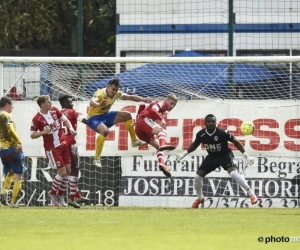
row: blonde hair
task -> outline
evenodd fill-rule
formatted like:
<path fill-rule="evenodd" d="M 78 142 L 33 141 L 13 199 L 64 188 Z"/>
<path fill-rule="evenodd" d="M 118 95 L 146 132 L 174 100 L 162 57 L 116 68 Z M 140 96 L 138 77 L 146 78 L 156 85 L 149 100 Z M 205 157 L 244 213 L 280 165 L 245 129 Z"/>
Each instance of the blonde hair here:
<path fill-rule="evenodd" d="M 167 95 L 167 99 L 171 99 L 177 102 L 178 99 L 177 98 L 175 94 L 174 93 L 170 93 Z"/>
<path fill-rule="evenodd" d="M 39 106 L 40 108 L 41 106 L 41 104 L 45 103 L 45 101 L 50 99 L 50 96 L 48 95 L 41 95 L 43 96 L 39 96 L 37 99 L 37 103 Z"/>

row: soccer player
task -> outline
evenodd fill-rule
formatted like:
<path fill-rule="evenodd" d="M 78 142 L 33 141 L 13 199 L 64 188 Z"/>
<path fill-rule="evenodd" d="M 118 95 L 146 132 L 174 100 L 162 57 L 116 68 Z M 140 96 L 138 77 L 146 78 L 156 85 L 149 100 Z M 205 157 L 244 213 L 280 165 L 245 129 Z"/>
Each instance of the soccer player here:
<path fill-rule="evenodd" d="M 169 112 L 176 106 L 177 102 L 177 97 L 171 92 L 164 101 L 157 101 L 150 104 L 149 105 L 145 104 L 141 105 L 138 112 L 135 130 L 137 135 L 140 140 L 144 141 L 152 146 L 157 149 L 156 153 L 160 169 L 167 177 L 171 177 L 171 174 L 165 164 L 163 150 L 172 150 L 176 148 L 171 145 L 167 145 L 166 142 L 167 133 L 166 128 L 166 123 L 163 118 L 163 114 L 167 111 Z M 157 124 L 158 121 L 161 125 Z"/>
<path fill-rule="evenodd" d="M 78 149 L 76 144 L 75 135 L 70 132 L 71 131 L 64 126 L 65 137 L 69 151 L 71 155 L 71 172 L 69 177 L 70 189 L 70 196 L 67 204 L 72 206 L 75 208 L 80 208 L 79 203 L 83 203 L 87 200 L 83 197 L 82 197 L 78 188 L 78 179 L 80 163 Z M 75 131 L 77 130 L 77 120 L 87 125 L 87 119 L 84 118 L 82 114 L 73 109 L 73 97 L 68 95 L 62 95 L 59 99 L 62 108 L 61 112 L 67 117 Z"/>
<path fill-rule="evenodd" d="M 90 108 L 88 114 L 88 125 L 95 131 L 100 134 L 97 138 L 97 144 L 96 148 L 95 157 L 93 164 L 98 167 L 102 167 L 100 159 L 104 144 L 109 131 L 109 128 L 118 123 L 125 122 L 126 127 L 129 132 L 132 142 L 132 147 L 135 147 L 146 144 L 140 141 L 139 141 L 135 133 L 132 117 L 130 113 L 126 111 L 110 111 L 111 106 L 113 105 L 116 99 L 127 100 L 138 102 L 150 103 L 151 99 L 147 98 L 143 98 L 139 96 L 135 95 L 128 95 L 123 93 L 119 90 L 122 86 L 119 79 L 115 78 L 109 81 L 106 88 L 98 89 L 94 94 L 90 101 Z"/>
<path fill-rule="evenodd" d="M 232 152 L 228 146 L 228 141 L 233 143 L 238 150 L 243 154 L 249 166 L 254 165 L 254 159 L 246 153 L 244 148 L 238 140 L 231 134 L 226 130 L 221 129 L 216 126 L 216 116 L 210 114 L 205 117 L 205 124 L 206 128 L 201 130 L 196 134 L 196 138 L 186 151 L 176 157 L 177 162 L 179 162 L 188 154 L 196 150 L 201 143 L 203 144 L 208 153 L 208 155 L 203 161 L 201 165 L 198 169 L 194 178 L 194 189 L 196 190 L 198 198 L 195 201 L 192 206 L 192 208 L 198 208 L 201 203 L 204 203 L 205 199 L 202 192 L 203 178 L 208 174 L 213 171 L 221 165 L 235 181 L 242 187 L 246 190 L 250 198 L 252 205 L 257 204 L 257 198 L 253 191 L 249 186 L 246 181 L 244 177 L 238 173 L 236 163 L 235 165 L 234 156 Z"/>
<path fill-rule="evenodd" d="M 76 132 L 72 126 L 70 122 L 56 107 L 52 106 L 52 104 L 49 96 L 45 95 L 37 97 L 37 103 L 40 107 L 40 111 L 33 117 L 31 127 L 31 138 L 34 139 L 38 138 L 42 136 L 43 138 L 45 151 L 47 159 L 52 168 L 57 169 L 57 174 L 53 181 L 52 187 L 49 193 L 50 198 L 55 206 L 59 206 L 60 205 L 66 207 L 67 205 L 64 200 L 63 194 L 66 189 L 68 185 L 68 176 L 71 171 L 71 159 L 69 151 L 66 142 L 63 129 L 61 124 L 61 120 L 72 134 L 76 135 Z"/>
<path fill-rule="evenodd" d="M 0 99 L 0 155 L 4 169 L 5 178 L 3 188 L 3 192 L 1 195 L 1 204 L 8 205 L 13 208 L 18 208 L 17 199 L 22 188 L 22 180 L 23 174 L 27 169 L 24 162 L 24 155 L 22 149 L 22 143 L 19 137 L 16 132 L 16 127 L 11 113 L 13 109 L 13 103 L 11 99 L 5 96 Z M 13 180 L 14 182 L 12 197 L 11 203 L 9 205 L 7 198 L 9 189 Z"/>

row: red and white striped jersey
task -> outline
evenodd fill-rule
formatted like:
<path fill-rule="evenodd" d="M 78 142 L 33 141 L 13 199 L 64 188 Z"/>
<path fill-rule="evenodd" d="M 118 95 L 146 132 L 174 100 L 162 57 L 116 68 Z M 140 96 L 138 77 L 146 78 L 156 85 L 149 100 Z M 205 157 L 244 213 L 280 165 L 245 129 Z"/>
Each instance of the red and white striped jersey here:
<path fill-rule="evenodd" d="M 55 148 L 61 145 L 66 143 L 64 133 L 61 124 L 61 120 L 65 122 L 66 118 L 57 108 L 52 106 L 51 110 L 49 110 L 48 114 L 44 114 L 40 112 L 39 112 L 33 117 L 31 127 L 31 134 L 35 132 L 42 131 L 46 129 L 50 128 L 51 130 L 49 134 L 43 135 L 44 146 L 45 150 L 49 150 L 53 148 L 54 147 Z"/>
<path fill-rule="evenodd" d="M 137 120 L 143 117 L 146 117 L 153 120 L 154 121 L 158 120 L 162 120 L 162 115 L 166 112 L 167 108 L 167 103 L 166 105 L 165 101 L 155 101 L 157 102 L 153 102 L 150 104 L 144 104 L 140 105 L 137 116 Z M 159 109 L 157 111 L 154 107 L 154 106 L 158 106 Z"/>
<path fill-rule="evenodd" d="M 80 121 L 80 123 L 83 119 L 84 118 L 82 114 L 73 109 L 67 108 L 61 110 L 62 114 L 64 114 L 70 122 L 75 131 L 77 130 L 77 121 Z M 65 138 L 68 144 L 76 144 L 75 135 L 71 133 L 69 129 L 66 127 L 64 127 L 64 130 Z"/>

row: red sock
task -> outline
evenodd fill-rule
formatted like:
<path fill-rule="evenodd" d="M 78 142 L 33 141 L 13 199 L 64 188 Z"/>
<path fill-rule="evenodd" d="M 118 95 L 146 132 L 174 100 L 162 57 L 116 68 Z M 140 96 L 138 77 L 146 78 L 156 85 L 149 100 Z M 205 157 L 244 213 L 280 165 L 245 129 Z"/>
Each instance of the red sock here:
<path fill-rule="evenodd" d="M 77 189 L 75 196 L 77 198 L 81 198 L 82 197 L 80 191 Z"/>
<path fill-rule="evenodd" d="M 62 181 L 60 186 L 57 192 L 58 197 L 59 196 L 61 196 L 65 193 L 63 192 L 66 191 L 68 185 L 69 177 L 70 176 L 65 176 Z"/>
<path fill-rule="evenodd" d="M 78 178 L 74 176 L 70 176 L 69 178 L 70 192 L 70 199 L 73 200 L 74 200 L 75 197 L 77 197 L 76 194 L 76 192 L 78 188 Z"/>
<path fill-rule="evenodd" d="M 53 180 L 52 187 L 50 193 L 51 195 L 55 195 L 57 192 L 63 180 L 63 178 L 61 176 L 57 175 L 56 175 Z"/>
<path fill-rule="evenodd" d="M 164 164 L 165 164 L 164 159 L 164 152 L 162 151 L 157 151 L 156 154 L 157 158 L 159 163 Z"/>
<path fill-rule="evenodd" d="M 165 130 L 161 132 L 158 134 L 158 137 L 160 146 L 167 144 L 166 143 L 167 132 Z"/>

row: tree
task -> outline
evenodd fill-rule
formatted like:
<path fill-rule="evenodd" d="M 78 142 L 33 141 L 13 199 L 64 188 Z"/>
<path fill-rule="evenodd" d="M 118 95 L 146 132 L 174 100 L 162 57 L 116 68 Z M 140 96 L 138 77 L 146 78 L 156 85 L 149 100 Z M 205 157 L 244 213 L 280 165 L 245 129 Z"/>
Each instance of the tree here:
<path fill-rule="evenodd" d="M 7 49 L 38 49 L 65 50 L 70 51 L 70 37 L 72 37 L 73 27 L 77 27 L 77 1 L 59 0 L 7 0 L 0 3 L 0 22 L 3 26 L 0 30 L 0 48 Z M 91 48 L 97 48 L 99 51 L 99 55 L 114 55 L 115 47 L 115 0 L 83 0 L 83 19 L 84 51 L 90 51 Z"/>

